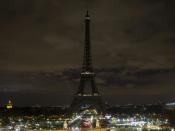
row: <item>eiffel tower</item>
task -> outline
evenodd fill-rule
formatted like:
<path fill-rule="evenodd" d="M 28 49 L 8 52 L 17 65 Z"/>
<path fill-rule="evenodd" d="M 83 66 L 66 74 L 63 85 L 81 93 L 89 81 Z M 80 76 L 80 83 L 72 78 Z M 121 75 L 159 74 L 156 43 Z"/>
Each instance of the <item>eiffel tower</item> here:
<path fill-rule="evenodd" d="M 85 108 L 94 108 L 98 110 L 98 111 L 102 111 L 104 106 L 102 101 L 101 98 L 101 94 L 100 96 L 97 86 L 96 88 L 95 79 L 95 74 L 93 70 L 91 54 L 90 34 L 90 17 L 87 10 L 87 14 L 85 16 L 85 40 L 84 53 L 83 62 L 82 71 L 80 75 L 80 85 L 79 85 L 77 93 L 75 95 L 70 108 L 72 112 L 73 111 L 77 111 Z"/>

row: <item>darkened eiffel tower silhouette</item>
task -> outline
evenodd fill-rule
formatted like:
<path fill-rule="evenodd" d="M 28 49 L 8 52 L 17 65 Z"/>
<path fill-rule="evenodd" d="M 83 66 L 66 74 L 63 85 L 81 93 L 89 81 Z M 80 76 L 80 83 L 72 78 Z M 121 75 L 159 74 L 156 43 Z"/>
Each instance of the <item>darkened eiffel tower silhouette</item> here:
<path fill-rule="evenodd" d="M 92 63 L 91 52 L 90 35 L 90 17 L 87 10 L 87 14 L 85 16 L 85 42 L 84 51 L 83 64 L 82 71 L 80 75 L 80 84 L 77 92 L 73 100 L 70 108 L 73 112 L 75 110 L 79 110 L 82 108 L 95 108 L 98 110 L 102 110 L 103 106 L 103 104 L 101 100 L 101 97 L 95 83 L 95 74 L 93 70 Z"/>

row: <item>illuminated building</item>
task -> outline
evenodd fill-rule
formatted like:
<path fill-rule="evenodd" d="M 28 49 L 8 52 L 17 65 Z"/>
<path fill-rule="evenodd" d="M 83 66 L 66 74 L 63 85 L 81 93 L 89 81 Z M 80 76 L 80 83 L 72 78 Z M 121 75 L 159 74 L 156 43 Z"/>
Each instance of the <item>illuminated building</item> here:
<path fill-rule="evenodd" d="M 13 105 L 11 101 L 9 99 L 9 101 L 6 105 L 7 110 L 8 109 L 12 109 L 13 107 Z"/>

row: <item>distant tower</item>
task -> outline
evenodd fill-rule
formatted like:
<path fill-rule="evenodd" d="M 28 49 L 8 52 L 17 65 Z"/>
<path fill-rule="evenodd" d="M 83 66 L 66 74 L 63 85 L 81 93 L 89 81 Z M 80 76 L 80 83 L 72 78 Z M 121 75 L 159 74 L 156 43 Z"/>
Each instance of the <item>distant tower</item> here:
<path fill-rule="evenodd" d="M 95 74 L 93 70 L 92 63 L 91 50 L 90 33 L 90 17 L 87 10 L 87 12 L 85 16 L 85 40 L 84 53 L 83 62 L 82 71 L 80 75 L 80 84 L 78 88 L 78 90 L 75 96 L 71 106 L 71 110 L 76 110 L 81 109 L 81 107 L 85 108 L 87 107 L 91 107 L 96 108 L 99 110 L 101 110 L 103 105 L 98 89 L 96 86 L 95 81 Z"/>
<path fill-rule="evenodd" d="M 91 52 L 90 35 L 90 17 L 88 13 L 88 10 L 87 13 L 85 16 L 85 41 L 84 52 L 83 65 L 81 75 L 79 88 L 77 94 L 77 95 L 81 96 L 85 95 L 94 96 L 100 95 L 99 94 L 98 90 L 95 84 L 95 73 L 93 71 L 92 63 Z"/>
<path fill-rule="evenodd" d="M 6 105 L 6 109 L 12 109 L 13 107 L 13 105 L 11 101 L 9 99 L 9 101 Z"/>

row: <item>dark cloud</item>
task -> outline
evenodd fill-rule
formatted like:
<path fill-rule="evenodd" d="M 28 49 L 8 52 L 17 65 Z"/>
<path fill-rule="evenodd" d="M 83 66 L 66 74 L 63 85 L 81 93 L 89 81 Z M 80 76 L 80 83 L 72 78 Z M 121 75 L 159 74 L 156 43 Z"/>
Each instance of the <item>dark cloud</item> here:
<path fill-rule="evenodd" d="M 75 70 L 81 66 L 82 62 L 84 38 L 84 15 L 88 7 L 92 20 L 91 36 L 92 44 L 93 63 L 97 71 L 97 83 L 102 91 L 106 93 L 109 97 L 114 98 L 126 96 L 123 100 L 125 102 L 129 99 L 139 97 L 145 93 L 145 101 L 152 98 L 156 100 L 160 98 L 167 100 L 172 98 L 172 93 L 167 93 L 172 91 L 175 84 L 173 79 L 174 75 L 175 57 L 174 49 L 175 27 L 174 0 L 95 0 L 77 0 L 73 1 L 67 0 L 6 0 L 0 2 L 0 37 L 0 67 L 1 73 L 6 72 L 0 78 L 1 86 L 0 91 L 4 94 L 12 93 L 13 95 L 18 94 L 16 98 L 20 98 L 20 92 L 24 93 L 29 92 L 33 94 L 41 93 L 47 96 L 54 94 L 55 91 L 66 93 L 65 89 L 69 88 L 70 92 L 68 92 L 67 97 L 73 93 L 77 88 L 80 70 Z M 32 72 L 40 72 L 53 72 L 51 73 L 42 74 L 34 76 Z M 15 73 L 14 77 L 12 74 L 19 71 L 19 74 Z M 21 75 L 21 71 L 26 73 Z"/>
<path fill-rule="evenodd" d="M 5 1 L 2 1 L 0 7 L 1 11 L 0 16 L 2 20 L 0 25 L 1 27 L 1 31 L 0 35 L 2 36 L 0 40 L 1 44 L 1 70 L 55 70 L 75 67 L 79 67 L 82 54 L 84 32 L 83 17 L 86 9 L 88 7 L 92 16 L 92 38 L 94 61 L 97 68 L 124 66 L 143 68 L 170 68 L 175 65 L 174 61 L 175 57 L 172 42 L 174 38 L 174 24 L 175 16 L 173 12 L 174 6 L 173 8 L 174 0 L 167 1 L 163 0 L 157 1 L 146 1 L 144 0 L 140 1 L 136 0 L 132 1 L 127 0 L 121 1 L 122 0 L 117 1 L 113 0 L 107 1 L 103 0 L 99 1 L 97 0 L 88 2 L 76 0 L 77 1 L 36 0 L 25 1 L 19 0 L 9 0 Z"/>
<path fill-rule="evenodd" d="M 97 73 L 96 83 L 101 93 L 109 102 L 116 103 L 128 103 L 127 99 L 134 103 L 152 103 L 154 98 L 154 102 L 161 100 L 165 102 L 168 101 L 173 100 L 174 92 L 175 91 L 174 87 L 175 83 L 174 79 L 175 75 L 175 69 L 170 69 L 138 70 L 122 68 L 113 68 L 109 69 L 99 69 L 95 70 Z M 0 92 L 4 97 L 2 102 L 6 102 L 8 98 L 12 98 L 15 101 L 20 105 L 25 105 L 21 99 L 21 96 L 24 100 L 34 95 L 36 100 L 30 103 L 36 104 L 37 103 L 44 103 L 40 101 L 41 97 L 43 97 L 43 99 L 47 99 L 46 104 L 50 103 L 50 105 L 59 104 L 67 104 L 71 101 L 73 96 L 76 92 L 79 85 L 79 77 L 80 69 L 70 69 L 61 72 L 57 71 L 58 72 L 6 72 L 0 74 Z M 66 98 L 66 101 L 57 101 L 57 100 L 64 98 L 62 97 Z M 53 100 L 53 96 L 57 96 L 57 99 Z M 144 99 L 137 99 L 144 96 Z M 37 96 L 38 94 L 39 100 L 37 100 Z M 22 95 L 26 93 L 28 95 Z"/>

